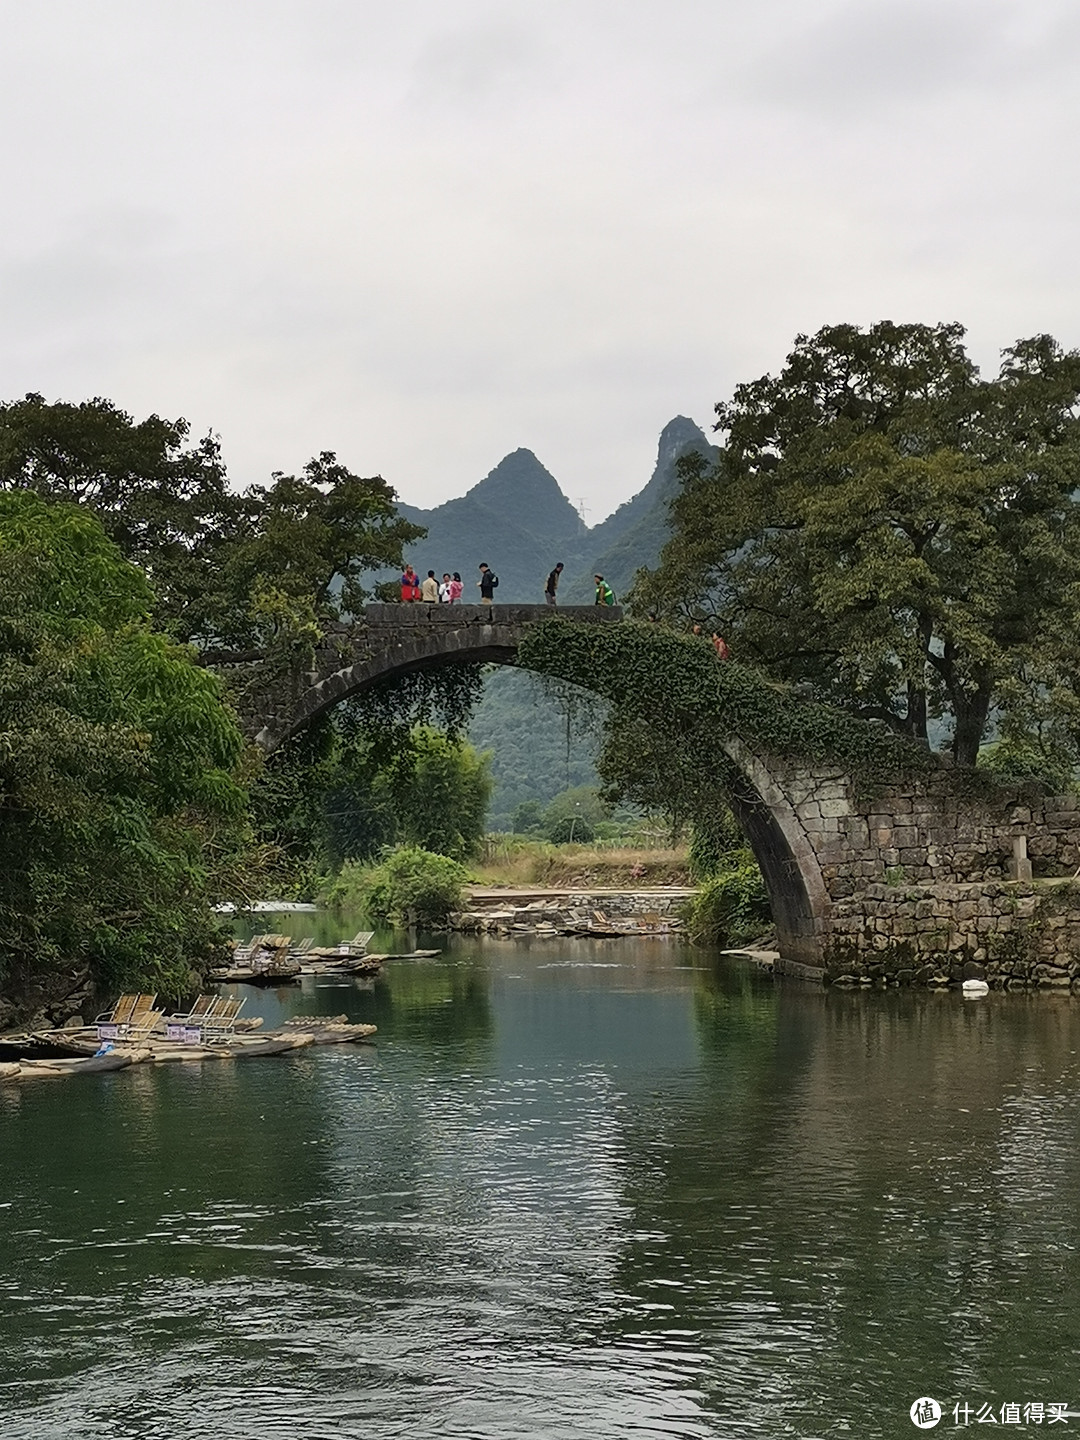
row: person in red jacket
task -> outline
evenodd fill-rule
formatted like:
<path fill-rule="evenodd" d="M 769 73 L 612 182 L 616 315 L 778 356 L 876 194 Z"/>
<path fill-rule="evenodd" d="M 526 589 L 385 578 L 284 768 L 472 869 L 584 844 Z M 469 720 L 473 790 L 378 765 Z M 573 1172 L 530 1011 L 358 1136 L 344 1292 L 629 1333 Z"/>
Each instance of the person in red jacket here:
<path fill-rule="evenodd" d="M 401 602 L 411 602 L 420 600 L 420 584 L 419 579 L 410 563 L 406 567 L 401 577 Z"/>

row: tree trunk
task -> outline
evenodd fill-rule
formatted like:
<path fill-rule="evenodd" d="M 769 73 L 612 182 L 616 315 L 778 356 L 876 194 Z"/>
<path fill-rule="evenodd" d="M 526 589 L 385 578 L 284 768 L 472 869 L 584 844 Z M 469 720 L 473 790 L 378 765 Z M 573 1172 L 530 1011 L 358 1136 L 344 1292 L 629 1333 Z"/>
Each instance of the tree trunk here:
<path fill-rule="evenodd" d="M 984 678 L 973 693 L 957 686 L 952 696 L 955 719 L 952 753 L 956 764 L 974 766 L 987 724 L 992 692 L 990 682 Z"/>
<path fill-rule="evenodd" d="M 933 621 L 931 615 L 919 614 L 917 626 L 922 656 L 921 672 L 918 685 L 914 680 L 909 680 L 907 686 L 907 715 L 909 732 L 916 738 L 928 745 L 927 712 L 927 665 L 931 658 L 931 643 L 933 632 Z"/>
<path fill-rule="evenodd" d="M 916 687 L 915 683 L 909 680 L 907 690 L 907 710 L 906 729 L 911 736 L 925 743 L 927 742 L 927 698 L 925 689 Z"/>

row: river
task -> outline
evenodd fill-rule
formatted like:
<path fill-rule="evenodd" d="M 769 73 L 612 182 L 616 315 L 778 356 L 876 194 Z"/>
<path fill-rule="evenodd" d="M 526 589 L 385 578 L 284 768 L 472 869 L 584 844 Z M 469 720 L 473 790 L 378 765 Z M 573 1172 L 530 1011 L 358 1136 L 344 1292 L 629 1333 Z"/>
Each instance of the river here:
<path fill-rule="evenodd" d="M 819 992 L 668 941 L 443 940 L 438 960 L 391 962 L 381 980 L 246 993 L 248 1014 L 341 1013 L 379 1025 L 377 1043 L 250 1062 L 161 1067 L 0 1088 L 0 1435 L 9 1440 L 91 1436 L 143 1440 L 486 1438 L 911 1436 L 911 1402 L 935 1396 L 945 1411 L 938 1433 L 976 1425 L 977 1407 L 1063 1406 L 1080 1412 L 1080 1002 L 1050 996 Z"/>

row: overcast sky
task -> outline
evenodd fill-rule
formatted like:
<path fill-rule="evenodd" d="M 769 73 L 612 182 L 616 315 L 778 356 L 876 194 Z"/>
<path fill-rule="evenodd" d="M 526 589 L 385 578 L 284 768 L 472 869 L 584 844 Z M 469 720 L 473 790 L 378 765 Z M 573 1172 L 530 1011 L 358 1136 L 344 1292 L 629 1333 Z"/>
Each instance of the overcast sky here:
<path fill-rule="evenodd" d="M 960 319 L 983 366 L 1016 337 L 1049 330 L 1070 347 L 1080 345 L 1080 188 L 1076 184 L 1080 105 L 1080 6 L 1069 0 L 344 0 L 0 0 L 2 177 L 0 397 L 111 398 L 140 418 L 153 411 L 219 432 L 233 480 L 248 484 L 330 448 L 358 473 L 382 473 L 406 500 L 427 506 L 463 492 L 518 445 L 533 449 L 594 523 L 648 480 L 661 427 L 680 412 L 705 425 L 735 384 L 779 367 L 796 333 L 839 321 Z"/>

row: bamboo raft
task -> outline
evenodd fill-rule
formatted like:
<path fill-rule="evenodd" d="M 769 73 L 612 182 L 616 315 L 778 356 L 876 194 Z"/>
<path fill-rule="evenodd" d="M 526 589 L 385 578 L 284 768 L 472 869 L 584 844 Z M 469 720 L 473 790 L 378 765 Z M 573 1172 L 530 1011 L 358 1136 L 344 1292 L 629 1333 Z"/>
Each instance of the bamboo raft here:
<path fill-rule="evenodd" d="M 350 1023 L 346 1016 L 294 1016 L 276 1031 L 263 1032 L 254 1025 L 243 1031 L 234 1030 L 219 1040 L 202 1039 L 185 1041 L 170 1035 L 168 1025 L 135 1039 L 106 1042 L 111 1048 L 105 1049 L 93 1026 L 70 1030 L 41 1031 L 0 1037 L 5 1054 L 17 1049 L 20 1058 L 0 1063 L 0 1082 L 111 1072 L 139 1064 L 195 1063 L 224 1060 L 239 1060 L 280 1055 L 315 1046 L 368 1043 L 378 1027 L 368 1024 Z"/>
<path fill-rule="evenodd" d="M 352 940 L 333 946 L 316 946 L 311 936 L 298 941 L 284 934 L 267 934 L 256 936 L 245 945 L 236 945 L 231 963 L 210 973 L 209 978 L 217 983 L 236 983 L 271 986 L 298 982 L 302 976 L 326 975 L 372 976 L 377 974 L 384 960 L 395 957 L 367 954 L 367 946 L 373 936 L 374 931 L 360 931 Z"/>

